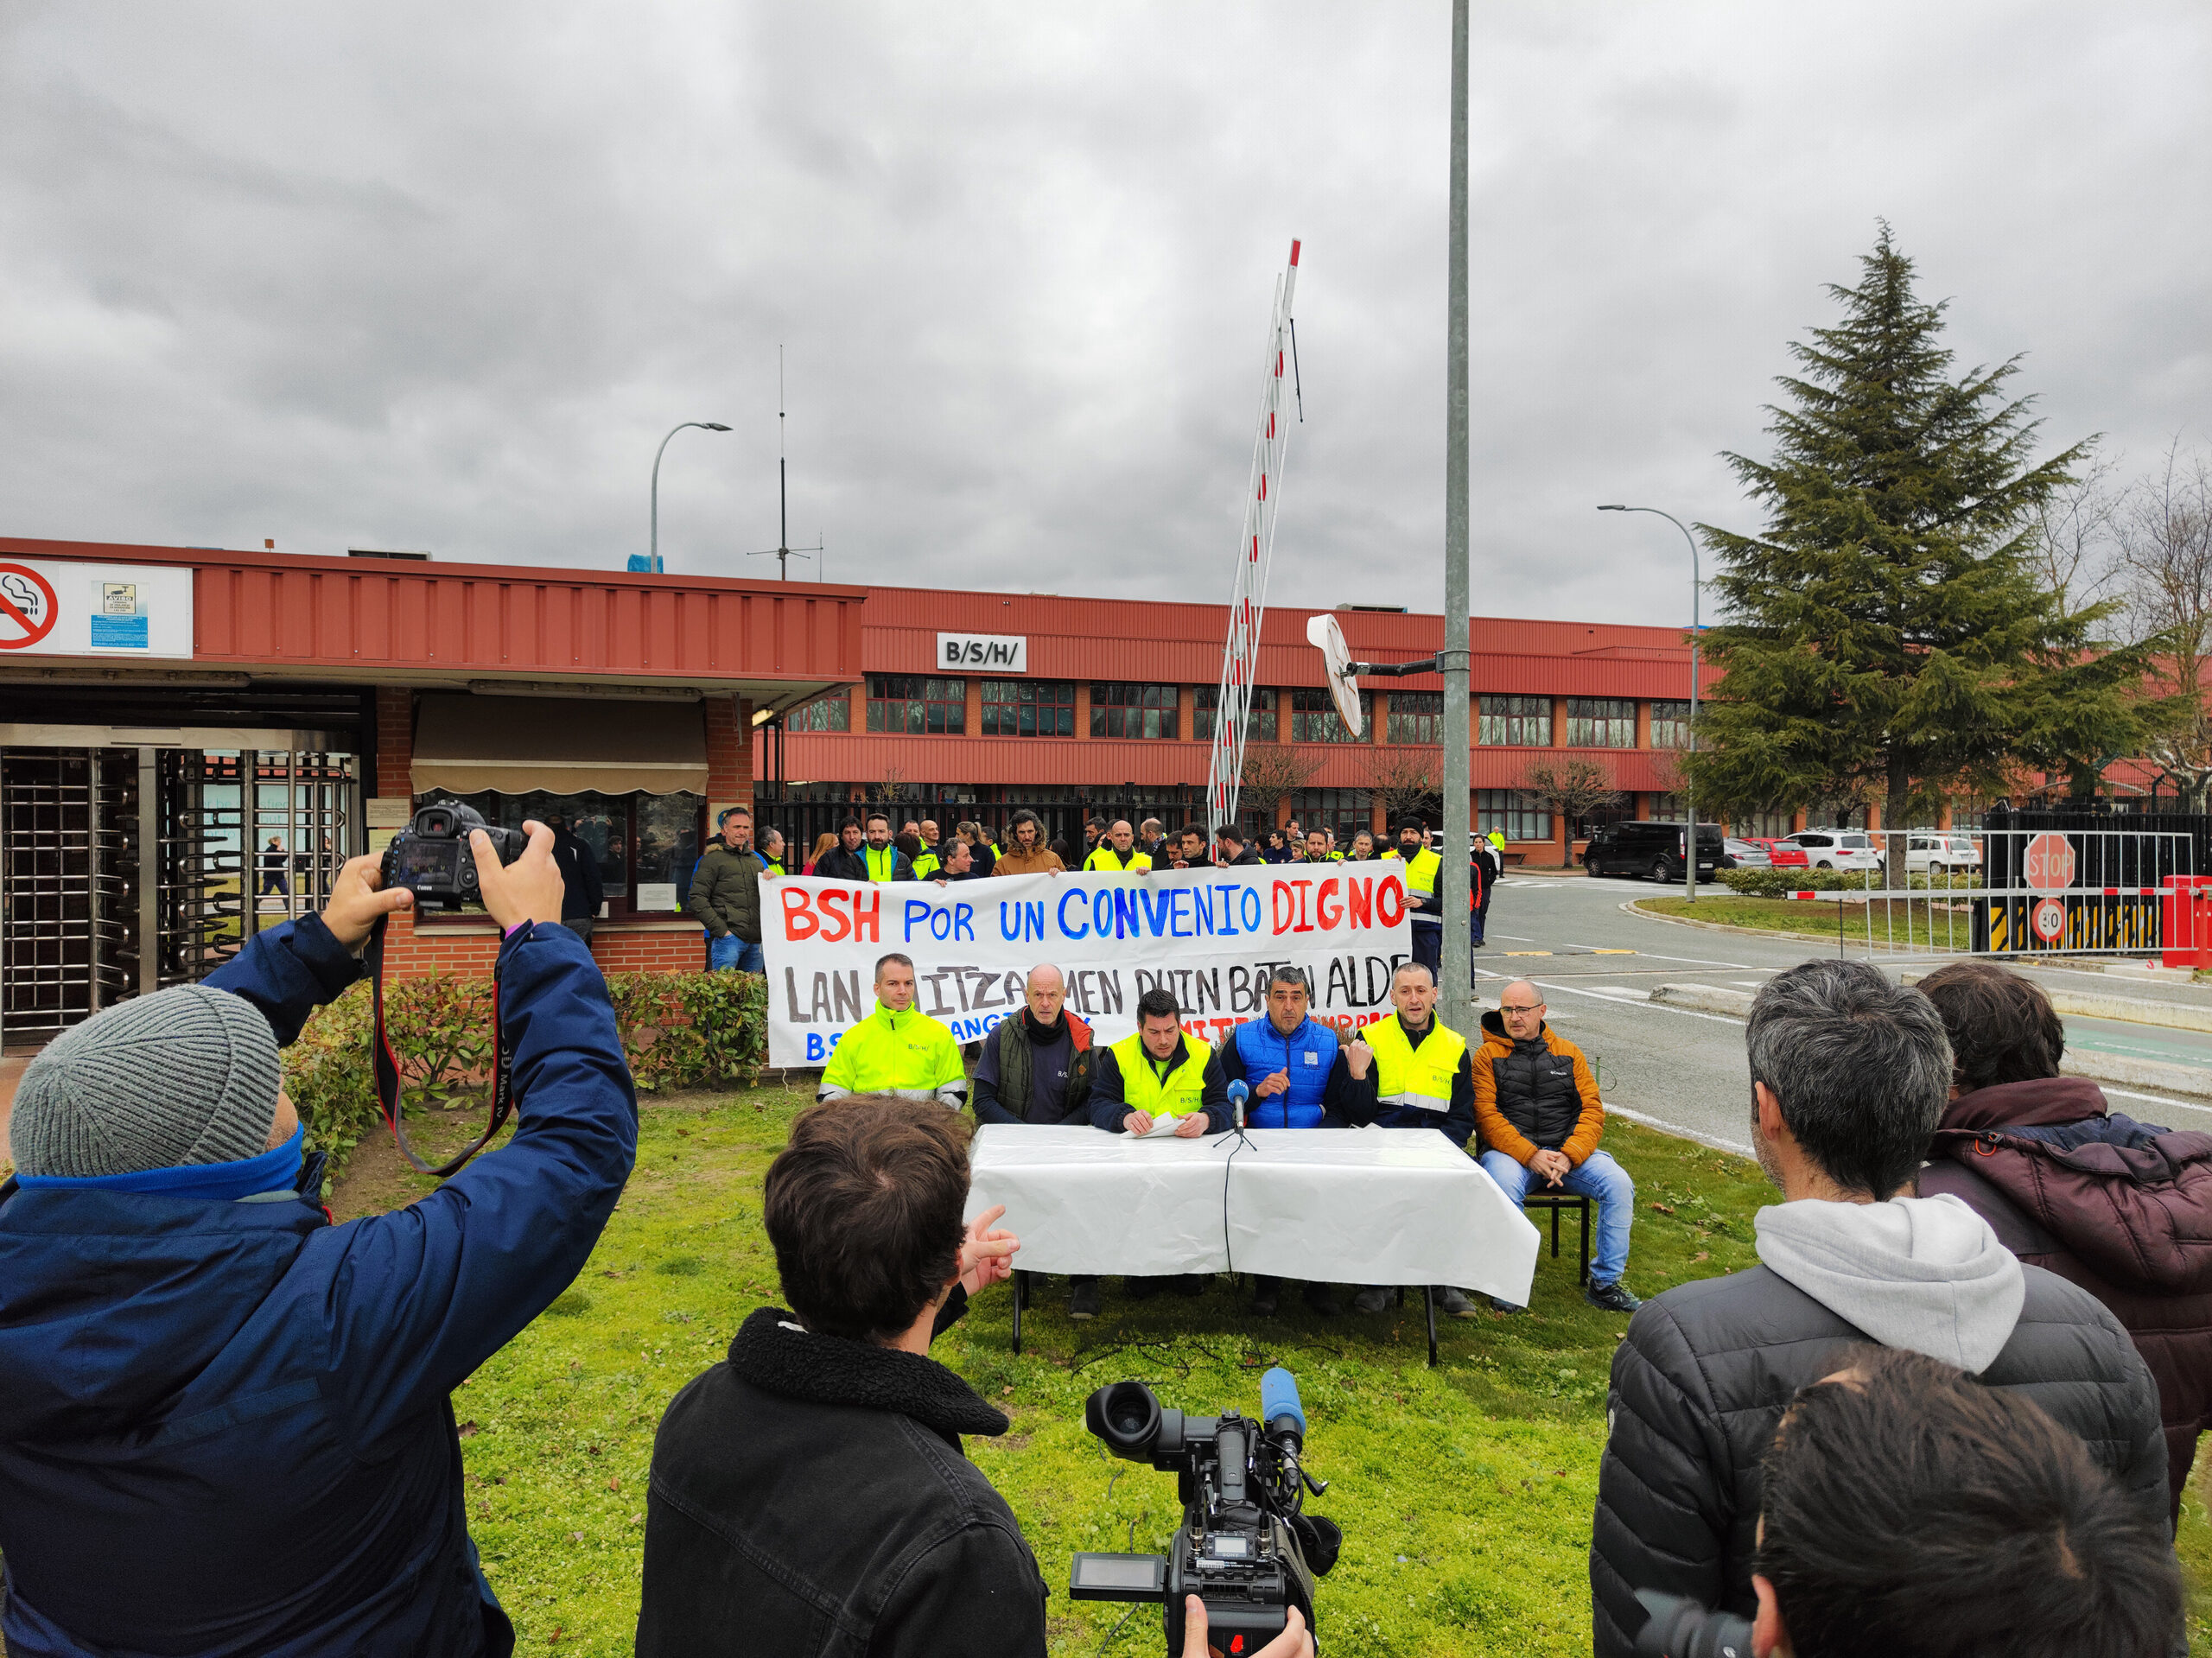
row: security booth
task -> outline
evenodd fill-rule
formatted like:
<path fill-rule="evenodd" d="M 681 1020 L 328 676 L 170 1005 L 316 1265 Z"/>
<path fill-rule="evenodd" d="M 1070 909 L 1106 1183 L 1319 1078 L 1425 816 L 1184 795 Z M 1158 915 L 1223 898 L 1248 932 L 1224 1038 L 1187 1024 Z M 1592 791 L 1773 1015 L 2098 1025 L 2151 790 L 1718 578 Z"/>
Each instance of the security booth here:
<path fill-rule="evenodd" d="M 0 538 L 0 1050 L 25 1052 L 114 1001 L 204 976 L 258 930 L 320 908 L 346 858 L 382 847 L 422 804 L 459 799 L 496 824 L 560 814 L 597 855 L 606 899 L 592 949 L 609 970 L 702 967 L 701 929 L 682 914 L 691 873 L 719 809 L 752 803 L 755 723 L 858 680 L 862 588 L 744 581 Z M 396 918 L 386 943 L 387 973 L 401 977 L 489 970 L 499 940 L 487 917 L 474 912 Z"/>

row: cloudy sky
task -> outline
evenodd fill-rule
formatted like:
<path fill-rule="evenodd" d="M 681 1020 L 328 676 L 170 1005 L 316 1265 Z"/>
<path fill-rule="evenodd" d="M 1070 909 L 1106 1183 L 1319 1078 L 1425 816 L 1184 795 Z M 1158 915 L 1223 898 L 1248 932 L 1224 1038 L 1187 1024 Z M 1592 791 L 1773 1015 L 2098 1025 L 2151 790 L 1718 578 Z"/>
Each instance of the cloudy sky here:
<path fill-rule="evenodd" d="M 1297 310 L 1306 420 L 1292 440 L 1271 598 L 1440 607 L 1449 6 L 1440 0 L 1362 4 L 9 4 L 0 7 L 0 534 L 330 552 L 357 545 L 429 549 L 441 558 L 614 568 L 645 546 L 653 448 L 677 420 L 722 420 L 733 432 L 679 435 L 662 469 L 662 549 L 671 571 L 764 576 L 776 537 L 777 346 L 786 346 L 793 541 L 827 537 L 830 579 L 1225 600 L 1248 468 L 1271 289 L 1293 236 L 1305 238 Z M 1473 561 L 1477 611 L 1619 621 L 1686 620 L 1685 551 L 1662 520 L 1597 517 L 1596 502 L 1624 499 L 1738 528 L 1755 523 L 1716 453 L 1757 449 L 1787 340 L 1834 314 L 1821 284 L 1849 280 L 1885 216 L 1970 361 L 2022 353 L 2054 447 L 2092 433 L 2139 470 L 2177 433 L 2212 437 L 2212 9 L 2201 4 L 1478 4 L 1473 59 Z"/>

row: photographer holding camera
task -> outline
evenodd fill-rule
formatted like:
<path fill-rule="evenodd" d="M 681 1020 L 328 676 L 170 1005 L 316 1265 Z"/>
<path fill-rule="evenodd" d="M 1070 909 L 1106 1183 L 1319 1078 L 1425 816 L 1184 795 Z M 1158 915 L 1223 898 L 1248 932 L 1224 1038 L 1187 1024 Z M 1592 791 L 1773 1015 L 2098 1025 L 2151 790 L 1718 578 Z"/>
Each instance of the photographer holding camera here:
<path fill-rule="evenodd" d="M 118 1003 L 55 1039 L 23 1072 L 10 1131 L 17 1179 L 0 1191 L 0 1544 L 8 1572 L 5 1637 L 10 1655 L 396 1653 L 505 1658 L 514 1633 L 484 1579 L 466 1528 L 460 1447 L 448 1394 L 563 1291 L 585 1263 L 632 1166 L 635 1102 L 604 978 L 577 935 L 558 924 L 563 890 L 549 829 L 531 823 L 527 850 L 509 867 L 480 830 L 469 884 L 505 931 L 496 971 L 520 1121 L 511 1142 L 407 1208 L 334 1227 L 321 1206 L 322 1167 L 281 1086 L 278 1049 L 361 975 L 358 952 L 410 893 L 384 888 L 376 857 L 347 861 L 324 912 L 261 932 L 206 981 Z"/>
<path fill-rule="evenodd" d="M 969 1184 L 966 1119 L 931 1103 L 856 1094 L 802 1112 L 765 1180 L 763 1217 L 790 1309 L 760 1307 L 742 1324 L 724 1361 L 689 1383 L 672 1401 L 656 1435 L 645 1532 L 639 1658 L 798 1657 L 833 1649 L 891 1658 L 1041 1658 L 1046 1652 L 1046 1584 L 1007 1503 L 961 1453 L 960 1434 L 1003 1434 L 1009 1420 L 928 1352 L 931 1339 L 963 1313 L 969 1293 L 1009 1275 L 1016 1240 L 990 1228 L 997 1210 L 962 1226 Z M 1311 1658 L 1302 1623 L 1255 1658 Z"/>

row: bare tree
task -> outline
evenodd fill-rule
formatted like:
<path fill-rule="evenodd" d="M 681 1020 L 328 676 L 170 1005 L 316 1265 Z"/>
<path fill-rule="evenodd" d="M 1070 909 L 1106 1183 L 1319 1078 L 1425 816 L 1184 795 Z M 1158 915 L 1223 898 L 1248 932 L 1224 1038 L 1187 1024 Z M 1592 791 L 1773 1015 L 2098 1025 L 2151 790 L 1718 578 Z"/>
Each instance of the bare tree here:
<path fill-rule="evenodd" d="M 1247 742 L 1240 781 L 1241 797 L 1246 804 L 1259 807 L 1270 820 L 1275 816 L 1281 803 L 1302 790 L 1320 772 L 1323 762 L 1291 746 Z"/>
<path fill-rule="evenodd" d="M 1560 819 L 1561 864 L 1571 861 L 1574 821 L 1595 810 L 1617 804 L 1623 797 L 1605 763 L 1577 756 L 1566 756 L 1555 760 L 1532 760 L 1523 769 L 1518 786 Z"/>
<path fill-rule="evenodd" d="M 1394 745 L 1378 745 L 1366 750 L 1363 757 L 1371 796 L 1382 803 L 1388 823 L 1418 812 L 1439 794 L 1437 752 L 1423 747 Z"/>
<path fill-rule="evenodd" d="M 2114 462 L 2102 457 L 2083 469 L 2077 480 L 2056 491 L 2037 511 L 2037 523 L 2029 560 L 2050 591 L 2063 595 L 2072 607 L 2084 607 L 2106 596 L 2120 576 L 2116 531 L 2124 497 L 2113 486 Z"/>
<path fill-rule="evenodd" d="M 2159 693 L 2177 698 L 2176 715 L 2148 745 L 2148 754 L 2177 784 L 2189 810 L 2204 812 L 2212 792 L 2212 714 L 2204 695 L 2204 675 L 2212 664 L 2212 453 L 2183 454 L 2178 436 L 2170 447 L 2162 473 L 2140 480 L 2126 492 L 2114 520 L 2119 576 L 2135 637 L 2157 645 L 2149 659 L 2149 675 Z"/>

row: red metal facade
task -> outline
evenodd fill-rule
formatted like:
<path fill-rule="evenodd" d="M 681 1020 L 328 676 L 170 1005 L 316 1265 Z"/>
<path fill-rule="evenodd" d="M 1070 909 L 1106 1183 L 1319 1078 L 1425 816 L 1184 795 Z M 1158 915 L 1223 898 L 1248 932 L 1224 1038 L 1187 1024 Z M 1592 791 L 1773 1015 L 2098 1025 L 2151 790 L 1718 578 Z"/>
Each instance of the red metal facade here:
<path fill-rule="evenodd" d="M 861 671 L 863 588 L 393 561 L 0 538 L 0 555 L 194 567 L 194 651 L 199 664 L 378 679 L 469 676 L 679 679 L 697 683 L 785 681 L 817 684 L 854 680 Z"/>

